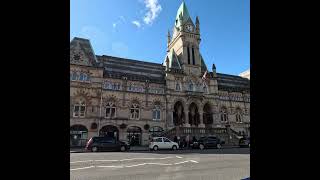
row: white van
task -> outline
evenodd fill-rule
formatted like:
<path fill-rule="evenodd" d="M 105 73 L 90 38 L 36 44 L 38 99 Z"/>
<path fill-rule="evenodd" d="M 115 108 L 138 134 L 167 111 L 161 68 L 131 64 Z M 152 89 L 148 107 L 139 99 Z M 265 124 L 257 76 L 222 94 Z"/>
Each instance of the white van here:
<path fill-rule="evenodd" d="M 153 138 L 152 138 L 150 143 L 149 145 L 149 149 L 153 149 L 151 150 L 157 151 L 159 149 L 168 149 L 177 150 L 179 148 L 178 144 L 172 141 L 165 137 L 155 137 Z"/>

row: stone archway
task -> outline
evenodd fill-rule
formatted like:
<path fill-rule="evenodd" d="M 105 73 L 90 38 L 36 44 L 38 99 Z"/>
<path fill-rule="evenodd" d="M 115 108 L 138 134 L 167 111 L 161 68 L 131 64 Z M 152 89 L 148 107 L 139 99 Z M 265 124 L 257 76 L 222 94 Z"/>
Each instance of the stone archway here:
<path fill-rule="evenodd" d="M 105 125 L 107 126 L 103 126 L 99 131 L 99 135 L 102 136 L 106 136 L 116 138 L 114 139 L 119 140 L 119 131 L 117 127 L 112 125 Z"/>
<path fill-rule="evenodd" d="M 200 123 L 200 117 L 198 107 L 196 104 L 197 103 L 192 102 L 189 106 L 189 111 L 188 115 L 189 123 L 191 126 L 198 126 Z"/>
<path fill-rule="evenodd" d="M 183 105 L 181 101 L 177 101 L 174 105 L 173 118 L 173 122 L 175 126 L 180 126 L 184 123 L 185 119 L 185 114 Z"/>
<path fill-rule="evenodd" d="M 203 108 L 203 123 L 204 123 L 206 127 L 211 127 L 213 123 L 213 114 L 211 105 L 208 103 L 206 103 Z"/>
<path fill-rule="evenodd" d="M 88 136 L 88 129 L 83 125 L 77 124 L 70 127 L 70 147 L 81 147 L 85 146 Z"/>

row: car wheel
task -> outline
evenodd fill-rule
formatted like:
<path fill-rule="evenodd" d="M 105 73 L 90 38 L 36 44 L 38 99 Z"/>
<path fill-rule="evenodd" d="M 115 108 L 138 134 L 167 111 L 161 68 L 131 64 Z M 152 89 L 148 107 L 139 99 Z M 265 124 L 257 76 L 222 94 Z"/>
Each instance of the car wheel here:
<path fill-rule="evenodd" d="M 177 150 L 177 146 L 175 145 L 173 145 L 172 150 Z"/>
<path fill-rule="evenodd" d="M 250 142 L 248 145 L 249 149 L 250 147 Z"/>
<path fill-rule="evenodd" d="M 122 152 L 126 151 L 126 147 L 125 146 L 121 146 L 120 148 L 121 152 Z"/>
<path fill-rule="evenodd" d="M 221 149 L 221 145 L 219 144 L 217 144 L 217 148 L 220 149 Z"/>
<path fill-rule="evenodd" d="M 154 146 L 153 149 L 155 151 L 159 150 L 158 149 L 158 146 Z"/>
<path fill-rule="evenodd" d="M 92 150 L 91 148 L 92 152 L 98 152 L 98 147 L 94 146 L 93 148 L 92 146 Z"/>
<path fill-rule="evenodd" d="M 200 150 L 203 150 L 204 149 L 204 145 L 202 144 L 199 145 Z"/>

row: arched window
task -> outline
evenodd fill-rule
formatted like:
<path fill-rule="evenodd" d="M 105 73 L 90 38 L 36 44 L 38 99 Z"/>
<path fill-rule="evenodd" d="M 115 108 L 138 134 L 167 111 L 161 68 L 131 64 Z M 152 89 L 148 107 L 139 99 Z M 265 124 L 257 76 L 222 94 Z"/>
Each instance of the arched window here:
<path fill-rule="evenodd" d="M 194 86 L 192 81 L 190 81 L 189 84 L 188 89 L 189 87 L 189 91 L 193 91 L 194 90 Z"/>
<path fill-rule="evenodd" d="M 71 80 L 75 81 L 78 80 L 78 76 L 77 72 L 71 72 Z"/>
<path fill-rule="evenodd" d="M 128 87 L 128 91 L 133 91 L 133 84 L 131 82 Z"/>
<path fill-rule="evenodd" d="M 86 105 L 84 101 L 80 101 L 74 105 L 74 109 L 73 114 L 74 117 L 85 117 L 85 115 Z"/>
<path fill-rule="evenodd" d="M 139 105 L 135 103 L 131 105 L 130 112 L 130 119 L 134 119 L 138 120 L 140 116 L 140 112 Z"/>
<path fill-rule="evenodd" d="M 222 107 L 221 110 L 221 122 L 227 122 L 228 121 L 228 117 L 227 110 L 225 107 Z"/>
<path fill-rule="evenodd" d="M 194 66 L 195 64 L 195 56 L 194 47 L 192 47 L 192 60 Z"/>
<path fill-rule="evenodd" d="M 204 84 L 203 87 L 203 91 L 204 93 L 208 93 L 208 88 L 206 84 Z"/>
<path fill-rule="evenodd" d="M 189 47 L 187 47 L 187 51 L 188 59 L 188 64 L 190 64 L 190 52 Z"/>
<path fill-rule="evenodd" d="M 79 81 L 80 79 L 80 81 L 84 81 L 85 79 L 84 80 L 85 76 L 84 78 L 85 74 L 84 73 L 80 73 Z"/>
<path fill-rule="evenodd" d="M 161 117 L 160 113 L 161 114 L 160 106 L 158 105 L 156 105 L 153 110 L 153 120 L 158 121 L 160 121 Z"/>
<path fill-rule="evenodd" d="M 84 73 L 83 76 L 83 81 L 88 81 L 88 75 Z"/>
<path fill-rule="evenodd" d="M 242 123 L 242 112 L 240 108 L 237 108 L 236 113 L 236 122 L 241 123 Z"/>
<path fill-rule="evenodd" d="M 179 82 L 176 82 L 176 89 L 175 87 L 176 91 L 181 91 L 181 87 Z"/>
<path fill-rule="evenodd" d="M 105 80 L 104 87 L 106 89 L 112 89 L 112 84 L 110 82 L 106 81 Z"/>
<path fill-rule="evenodd" d="M 106 109 L 106 113 L 105 117 L 108 118 L 115 118 L 116 116 L 116 107 L 114 103 L 110 102 L 108 104 L 107 102 Z"/>

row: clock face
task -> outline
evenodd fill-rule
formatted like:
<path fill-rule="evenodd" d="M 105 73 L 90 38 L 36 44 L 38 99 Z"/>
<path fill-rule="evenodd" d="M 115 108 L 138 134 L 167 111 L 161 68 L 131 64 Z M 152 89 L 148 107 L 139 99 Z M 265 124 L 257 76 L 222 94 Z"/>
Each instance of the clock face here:
<path fill-rule="evenodd" d="M 187 31 L 192 32 L 193 30 L 193 26 L 189 24 L 189 25 L 186 26 Z"/>

